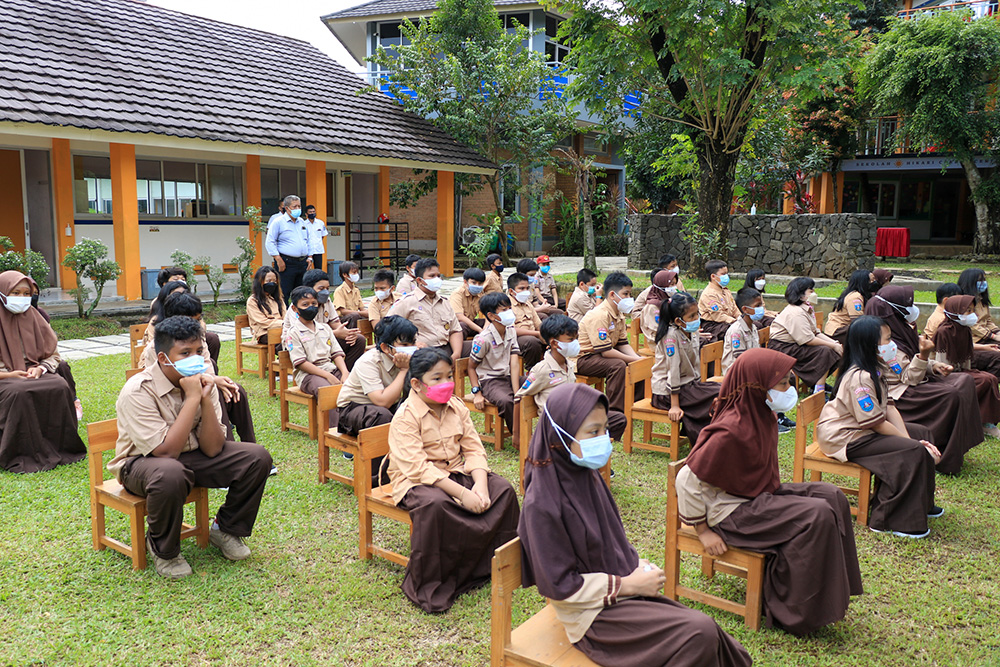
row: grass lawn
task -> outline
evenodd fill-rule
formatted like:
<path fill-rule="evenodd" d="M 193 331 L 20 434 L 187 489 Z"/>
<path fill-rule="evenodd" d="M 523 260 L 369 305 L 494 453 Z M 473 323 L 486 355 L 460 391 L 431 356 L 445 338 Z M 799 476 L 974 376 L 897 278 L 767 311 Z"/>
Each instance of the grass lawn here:
<path fill-rule="evenodd" d="M 351 491 L 337 484 L 317 484 L 316 445 L 300 433 L 280 432 L 277 399 L 267 398 L 266 382 L 250 377 L 241 379 L 251 396 L 259 440 L 270 449 L 281 473 L 269 481 L 251 546 L 254 555 L 242 564 L 225 561 L 213 546 L 202 552 L 190 539 L 181 547 L 196 573 L 180 583 L 161 580 L 152 569 L 133 573 L 129 561 L 115 551 L 92 551 L 85 462 L 34 475 L 0 474 L 0 665 L 338 665 L 455 666 L 488 665 L 490 606 L 488 587 L 461 597 L 449 613 L 431 616 L 415 608 L 400 592 L 404 569 L 382 560 L 361 561 L 358 557 L 356 504 Z M 714 610 L 707 612 L 746 646 L 759 665 L 799 667 L 805 665 L 855 666 L 982 665 L 1000 663 L 1000 600 L 995 566 L 1000 552 L 1000 504 L 995 483 L 1000 473 L 1000 442 L 991 439 L 970 452 L 960 478 L 938 477 L 937 500 L 948 512 L 932 522 L 932 537 L 915 543 L 859 530 L 857 536 L 866 594 L 854 600 L 844 620 L 807 638 L 795 638 L 778 631 L 748 632 L 738 617 Z M 643 451 L 626 457 L 618 447 L 612 461 L 618 475 L 611 483 L 630 537 L 643 557 L 663 563 L 666 456 Z M 124 354 L 72 363 L 88 421 L 114 418 L 114 405 L 128 362 Z M 724 594 L 741 593 L 743 582 L 721 574 L 711 585 L 700 578 L 698 562 L 685 558 L 685 579 Z M 403 526 L 376 519 L 377 540 L 407 554 L 408 536 Z M 521 591 L 515 596 L 515 626 L 543 605 L 536 590 Z M 509 446 L 502 453 L 488 452 L 493 468 L 516 483 L 516 454 Z M 790 482 L 793 434 L 781 437 L 782 479 Z M 109 530 L 127 538 L 127 527 L 118 514 L 108 510 Z M 222 347 L 223 373 L 234 374 L 233 344 Z M 213 513 L 222 500 L 223 491 L 211 491 Z"/>

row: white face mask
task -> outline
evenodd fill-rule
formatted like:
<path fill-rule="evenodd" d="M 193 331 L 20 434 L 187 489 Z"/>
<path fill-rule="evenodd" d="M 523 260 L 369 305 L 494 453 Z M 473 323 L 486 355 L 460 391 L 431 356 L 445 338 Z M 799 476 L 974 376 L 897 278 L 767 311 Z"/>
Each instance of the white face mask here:
<path fill-rule="evenodd" d="M 505 327 L 511 326 L 515 323 L 516 317 L 512 310 L 509 309 L 504 311 L 497 313 L 498 318 L 501 325 Z"/>
<path fill-rule="evenodd" d="M 946 315 L 949 315 L 955 318 L 958 323 L 964 326 L 971 327 L 978 323 L 978 317 L 975 313 L 971 313 L 960 315 L 945 311 Z"/>
<path fill-rule="evenodd" d="M 814 292 L 810 292 L 807 297 L 806 300 L 807 303 L 815 306 L 819 301 L 818 295 Z"/>
<path fill-rule="evenodd" d="M 31 296 L 6 296 L 4 304 L 7 310 L 15 314 L 20 314 L 26 312 L 31 306 Z"/>
<path fill-rule="evenodd" d="M 624 298 L 621 298 L 617 304 L 618 309 L 621 314 L 626 315 L 630 314 L 634 306 L 635 302 L 634 298 L 628 297 Z"/>
<path fill-rule="evenodd" d="M 663 288 L 667 295 L 671 297 L 675 295 L 677 291 L 677 287 L 675 286 L 671 286 L 669 287 Z"/>
<path fill-rule="evenodd" d="M 568 342 L 557 341 L 559 353 L 568 358 L 573 358 L 578 356 L 580 352 L 580 344 L 579 340 L 575 340 Z"/>
<path fill-rule="evenodd" d="M 754 282 L 755 287 L 758 291 L 763 290 L 766 285 L 766 281 L 763 279 L 759 279 Z"/>
<path fill-rule="evenodd" d="M 395 353 L 404 354 L 408 356 L 412 356 L 416 352 L 418 348 L 415 346 L 394 346 Z"/>
<path fill-rule="evenodd" d="M 524 290 L 526 291 L 516 292 L 515 294 L 515 298 L 519 303 L 523 304 L 527 304 L 532 298 L 532 294 L 530 290 Z"/>
<path fill-rule="evenodd" d="M 771 410 L 776 413 L 782 413 L 787 412 L 794 408 L 798 401 L 798 396 L 797 391 L 794 386 L 790 386 L 785 391 L 779 392 L 773 389 L 768 389 L 766 403 Z"/>
<path fill-rule="evenodd" d="M 887 344 L 878 346 L 878 353 L 881 359 L 888 364 L 890 364 L 894 362 L 896 358 L 898 349 L 896 344 L 893 340 Z"/>
<path fill-rule="evenodd" d="M 384 300 L 388 298 L 390 291 L 386 290 L 376 290 L 375 295 L 378 300 Z"/>
<path fill-rule="evenodd" d="M 348 274 L 348 278 L 352 283 L 356 283 L 361 280 L 360 279 L 360 275 L 357 273 L 352 273 Z"/>
<path fill-rule="evenodd" d="M 919 309 L 916 305 L 912 305 L 908 307 L 907 306 L 905 318 L 908 323 L 914 323 L 919 317 L 920 313 Z"/>
<path fill-rule="evenodd" d="M 435 278 L 425 279 L 425 285 L 426 289 L 432 292 L 436 292 L 440 290 L 443 284 L 443 279 L 440 277 L 433 277 Z"/>

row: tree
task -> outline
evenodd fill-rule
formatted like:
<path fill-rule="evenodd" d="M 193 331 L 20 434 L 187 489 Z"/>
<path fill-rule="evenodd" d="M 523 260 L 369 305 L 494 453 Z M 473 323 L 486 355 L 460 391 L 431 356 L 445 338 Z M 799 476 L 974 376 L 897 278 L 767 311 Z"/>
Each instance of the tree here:
<path fill-rule="evenodd" d="M 201 256 L 194 260 L 197 265 L 201 266 L 205 273 L 206 279 L 213 294 L 213 307 L 217 306 L 219 297 L 225 278 L 225 272 L 223 267 L 215 266 L 211 264 L 211 258 L 208 256 Z"/>
<path fill-rule="evenodd" d="M 595 160 L 593 156 L 582 157 L 572 149 L 557 148 L 556 152 L 562 157 L 565 172 L 572 176 L 575 186 L 578 206 L 583 229 L 584 268 L 597 272 L 594 225 L 591 204 L 591 200 L 596 187 L 596 174 L 593 168 Z"/>
<path fill-rule="evenodd" d="M 187 275 L 189 288 L 193 294 L 197 294 L 197 277 L 194 257 L 189 254 L 178 249 L 170 255 L 171 261 L 174 266 L 184 269 Z"/>
<path fill-rule="evenodd" d="M 636 118 L 633 126 L 625 129 L 622 138 L 622 152 L 627 173 L 627 185 L 631 197 L 641 198 L 648 201 L 650 210 L 657 213 L 668 213 L 672 203 L 681 197 L 680 189 L 676 183 L 665 183 L 653 165 L 672 142 L 671 136 L 684 130 L 678 123 L 649 116 L 641 116 Z"/>
<path fill-rule="evenodd" d="M 23 253 L 15 251 L 13 241 L 8 237 L 0 235 L 0 272 L 11 270 L 16 270 L 30 277 L 37 283 L 40 291 L 48 287 L 48 276 L 50 268 L 44 256 L 39 252 L 26 248 Z"/>
<path fill-rule="evenodd" d="M 697 207 L 702 226 L 718 231 L 724 247 L 728 241 L 728 220 L 733 194 L 736 165 L 750 124 L 764 95 L 778 91 L 803 100 L 815 94 L 820 85 L 838 81 L 854 44 L 842 3 L 826 0 L 810 4 L 777 0 L 613 0 L 597 3 L 580 0 L 562 0 L 560 10 L 571 17 L 560 27 L 571 48 L 569 63 L 575 66 L 577 77 L 570 91 L 613 128 L 626 124 L 625 101 L 639 96 L 638 113 L 677 121 L 687 127 L 698 162 Z"/>
<path fill-rule="evenodd" d="M 96 308 L 102 296 L 105 284 L 120 277 L 121 269 L 116 261 L 105 259 L 109 252 L 107 247 L 99 240 L 83 238 L 68 250 L 61 264 L 73 271 L 77 277 L 77 287 L 69 291 L 77 301 L 79 318 L 88 318 Z M 91 279 L 97 294 L 91 305 L 85 311 L 85 304 L 90 291 L 83 282 L 84 278 Z"/>
<path fill-rule="evenodd" d="M 501 174 L 512 169 L 522 172 L 549 161 L 549 152 L 560 138 L 569 132 L 571 123 L 564 97 L 549 84 L 551 73 L 544 54 L 523 47 L 532 37 L 527 28 L 516 24 L 506 31 L 490 0 L 442 0 L 437 11 L 431 18 L 416 25 L 405 19 L 400 29 L 407 44 L 393 47 L 392 54 L 381 46 L 368 60 L 387 73 L 382 82 L 405 108 L 423 117 L 496 164 L 501 169 L 482 178 L 492 193 L 496 214 L 501 220 L 500 239 L 507 239 L 501 202 Z M 506 243 L 501 243 L 501 255 L 508 264 Z"/>
<path fill-rule="evenodd" d="M 862 63 L 859 85 L 862 96 L 871 101 L 875 114 L 902 116 L 896 135 L 897 144 L 935 145 L 937 152 L 949 152 L 965 171 L 976 212 L 975 253 L 1000 253 L 998 225 L 1000 215 L 1000 179 L 995 175 L 985 178 L 976 163 L 977 156 L 999 157 L 993 145 L 1000 130 L 1000 113 L 997 109 L 996 69 L 1000 62 L 1000 23 L 990 18 L 973 20 L 970 12 L 947 12 L 915 19 L 895 21 Z"/>
<path fill-rule="evenodd" d="M 252 290 L 254 267 L 253 263 L 256 259 L 256 245 L 249 237 L 236 237 L 237 244 L 240 248 L 240 253 L 233 257 L 232 261 L 237 267 L 239 278 L 241 296 L 245 300 L 250 297 Z"/>

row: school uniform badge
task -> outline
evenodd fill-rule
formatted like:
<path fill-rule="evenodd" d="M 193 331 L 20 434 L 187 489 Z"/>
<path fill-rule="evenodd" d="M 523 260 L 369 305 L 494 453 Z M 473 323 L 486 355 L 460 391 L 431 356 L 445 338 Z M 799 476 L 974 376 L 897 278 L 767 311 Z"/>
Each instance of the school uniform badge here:
<path fill-rule="evenodd" d="M 533 373 L 529 372 L 525 378 L 522 384 L 522 388 L 525 389 L 529 388 L 535 379 Z"/>
<path fill-rule="evenodd" d="M 866 389 L 862 388 L 856 390 L 857 401 L 860 407 L 863 412 L 871 412 L 874 408 L 874 404 Z"/>
<path fill-rule="evenodd" d="M 603 328 L 597 330 L 598 338 L 601 341 L 606 341 L 608 338 L 608 330 Z"/>
<path fill-rule="evenodd" d="M 891 370 L 898 375 L 900 375 L 902 371 L 901 365 L 897 362 L 894 362 L 890 367 Z"/>
<path fill-rule="evenodd" d="M 479 354 L 482 350 L 482 344 L 478 338 L 474 339 L 471 351 L 474 354 Z"/>
<path fill-rule="evenodd" d="M 860 302 L 856 302 L 854 306 L 856 312 L 863 312 L 863 306 Z"/>
<path fill-rule="evenodd" d="M 665 344 L 665 350 L 668 357 L 672 357 L 675 353 L 675 339 L 666 339 Z"/>
<path fill-rule="evenodd" d="M 659 314 L 656 314 L 654 317 L 654 322 L 658 324 L 660 320 L 660 318 Z"/>
<path fill-rule="evenodd" d="M 732 349 L 737 350 L 739 349 L 741 345 L 741 341 L 739 337 L 734 335 L 731 340 Z"/>
<path fill-rule="evenodd" d="M 554 386 L 562 382 L 565 379 L 561 376 L 557 376 L 556 372 L 550 372 L 548 376 L 550 385 Z"/>
<path fill-rule="evenodd" d="M 711 310 L 714 312 L 715 312 L 719 311 L 720 307 L 718 303 L 716 303 L 711 306 Z"/>

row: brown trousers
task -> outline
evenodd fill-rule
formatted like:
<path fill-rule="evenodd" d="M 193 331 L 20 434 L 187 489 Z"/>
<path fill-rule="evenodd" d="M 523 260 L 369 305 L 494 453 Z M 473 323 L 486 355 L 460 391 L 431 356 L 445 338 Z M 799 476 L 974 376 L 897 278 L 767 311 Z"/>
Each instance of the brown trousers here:
<path fill-rule="evenodd" d="M 233 428 L 239 433 L 240 441 L 252 443 L 256 442 L 255 429 L 249 403 L 249 398 L 245 388 L 237 383 L 239 399 L 227 402 L 222 393 L 218 392 L 220 404 L 223 410 L 223 423 L 226 429 L 226 440 L 233 440 Z"/>
<path fill-rule="evenodd" d="M 264 447 L 256 444 L 227 441 L 219 455 L 210 458 L 198 450 L 182 453 L 178 458 L 147 456 L 138 456 L 128 459 L 120 472 L 120 481 L 129 492 L 146 497 L 150 541 L 157 556 L 167 559 L 174 558 L 180 553 L 180 534 L 183 521 L 184 501 L 194 486 L 229 489 L 225 502 L 216 513 L 216 521 L 223 532 L 240 537 L 251 535 L 267 479 L 272 466 L 271 456 Z"/>
<path fill-rule="evenodd" d="M 341 346 L 345 354 L 345 364 L 348 370 L 352 370 L 358 359 L 363 355 L 366 350 L 367 342 L 364 337 L 358 337 L 353 344 L 349 344 L 344 340 L 338 338 L 338 342 Z M 342 324 L 349 328 L 357 328 L 359 319 L 367 319 L 356 315 L 352 315 L 345 318 L 341 318 Z"/>
<path fill-rule="evenodd" d="M 504 421 L 509 432 L 513 434 L 514 424 L 514 394 L 510 376 L 483 380 L 480 383 L 483 396 L 489 403 L 497 407 L 500 416 Z"/>
<path fill-rule="evenodd" d="M 622 360 L 603 357 L 599 354 L 592 354 L 579 357 L 577 363 L 577 373 L 584 375 L 605 378 L 606 384 L 605 392 L 609 400 L 610 408 L 615 411 L 624 413 L 625 379 L 627 364 Z M 527 364 L 526 359 L 526 368 L 530 368 Z"/>
<path fill-rule="evenodd" d="M 518 344 L 523 361 L 523 367 L 526 374 L 535 364 L 542 360 L 546 347 L 540 338 L 524 335 L 517 338 Z"/>
<path fill-rule="evenodd" d="M 330 382 L 321 376 L 308 374 L 299 385 L 299 389 L 304 392 L 314 396 L 318 396 L 319 389 L 326 386 L 331 386 Z M 335 408 L 329 411 L 329 428 L 338 428 L 339 420 L 339 409 Z M 335 369 L 332 374 L 342 381 L 345 379 L 341 377 L 340 369 Z"/>

